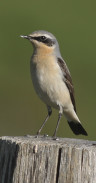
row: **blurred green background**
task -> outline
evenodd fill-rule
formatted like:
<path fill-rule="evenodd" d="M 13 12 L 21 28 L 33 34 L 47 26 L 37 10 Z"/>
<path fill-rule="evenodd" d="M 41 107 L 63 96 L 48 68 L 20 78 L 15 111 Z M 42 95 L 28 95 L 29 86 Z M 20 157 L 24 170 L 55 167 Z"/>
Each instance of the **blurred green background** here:
<path fill-rule="evenodd" d="M 30 75 L 30 58 L 32 54 L 33 49 L 30 43 L 26 40 L 20 38 L 19 35 L 24 34 L 28 34 L 36 30 L 46 30 L 53 33 L 56 37 L 58 39 L 62 56 L 66 61 L 71 73 L 73 79 L 78 115 L 84 127 L 88 133 L 88 137 L 80 136 L 75 136 L 70 129 L 64 117 L 62 118 L 57 135 L 61 137 L 78 138 L 83 138 L 92 140 L 96 140 L 96 118 L 95 114 L 96 106 L 96 1 L 83 0 L 79 1 L 75 0 L 71 0 L 67 1 L 63 0 L 57 1 L 58 0 L 48 1 L 43 0 L 39 1 L 29 0 L 17 0 L 15 1 L 11 0 L 6 1 L 1 1 L 0 4 L 0 136 L 5 135 L 10 135 L 17 136 L 15 135 L 35 134 L 42 123 L 47 113 L 46 107 L 45 106 L 35 93 L 32 83 Z M 42 134 L 46 133 L 47 134 L 52 135 L 54 131 L 57 121 L 58 111 L 53 110 L 53 114 L 43 130 Z"/>

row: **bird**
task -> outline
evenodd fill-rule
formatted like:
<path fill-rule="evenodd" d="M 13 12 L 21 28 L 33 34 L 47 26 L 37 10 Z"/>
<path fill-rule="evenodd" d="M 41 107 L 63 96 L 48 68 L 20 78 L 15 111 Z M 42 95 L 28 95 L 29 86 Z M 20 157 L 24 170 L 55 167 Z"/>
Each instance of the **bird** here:
<path fill-rule="evenodd" d="M 71 75 L 67 65 L 61 55 L 58 42 L 55 36 L 51 33 L 47 31 L 41 30 L 37 30 L 39 31 L 35 31 L 28 35 L 21 35 L 21 37 L 26 39 L 30 41 L 32 43 L 33 47 L 33 53 L 31 57 L 30 64 L 30 69 L 33 85 L 37 94 L 40 98 L 46 105 L 47 107 L 48 113 L 40 128 L 37 132 L 37 137 L 39 136 L 41 131 L 52 113 L 52 108 L 54 108 L 58 110 L 58 118 L 55 130 L 53 134 L 53 139 L 55 139 L 59 125 L 62 115 L 64 115 L 68 122 L 69 126 L 75 135 L 83 135 L 87 136 L 88 135 L 86 131 L 83 127 L 77 115 L 76 108 L 74 93 L 74 88 Z"/>

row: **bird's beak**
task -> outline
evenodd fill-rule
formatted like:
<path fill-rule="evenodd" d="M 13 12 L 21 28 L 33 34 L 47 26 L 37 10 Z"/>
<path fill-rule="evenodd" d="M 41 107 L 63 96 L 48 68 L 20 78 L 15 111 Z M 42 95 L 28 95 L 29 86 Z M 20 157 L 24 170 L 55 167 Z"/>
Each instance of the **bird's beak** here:
<path fill-rule="evenodd" d="M 32 37 L 27 35 L 20 35 L 21 38 L 24 38 L 29 40 L 33 38 Z"/>

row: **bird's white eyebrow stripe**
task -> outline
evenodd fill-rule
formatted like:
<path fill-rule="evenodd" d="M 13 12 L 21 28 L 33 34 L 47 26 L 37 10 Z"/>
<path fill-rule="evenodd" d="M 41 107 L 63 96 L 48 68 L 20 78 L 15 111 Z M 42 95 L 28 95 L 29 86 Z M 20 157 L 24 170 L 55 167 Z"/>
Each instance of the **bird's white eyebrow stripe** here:
<path fill-rule="evenodd" d="M 30 36 L 37 37 L 44 36 L 48 38 L 52 39 L 52 37 L 50 35 L 46 34 L 30 34 Z"/>
<path fill-rule="evenodd" d="M 52 37 L 47 34 L 44 34 L 45 37 L 52 39 Z"/>

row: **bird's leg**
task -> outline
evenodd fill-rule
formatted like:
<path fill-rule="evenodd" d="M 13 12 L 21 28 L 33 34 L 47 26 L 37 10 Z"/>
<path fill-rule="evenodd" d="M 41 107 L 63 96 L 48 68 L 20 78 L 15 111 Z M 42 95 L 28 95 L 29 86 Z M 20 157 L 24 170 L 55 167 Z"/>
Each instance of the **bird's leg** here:
<path fill-rule="evenodd" d="M 36 138 L 37 136 L 38 138 L 38 136 L 45 125 L 47 121 L 51 115 L 52 114 L 52 110 L 50 106 L 47 106 L 48 112 L 48 114 L 40 128 L 37 132 Z"/>
<path fill-rule="evenodd" d="M 56 135 L 59 125 L 63 112 L 63 109 L 61 105 L 60 108 L 58 118 L 56 128 L 53 135 L 53 139 L 56 140 L 56 138 L 57 140 Z"/>

